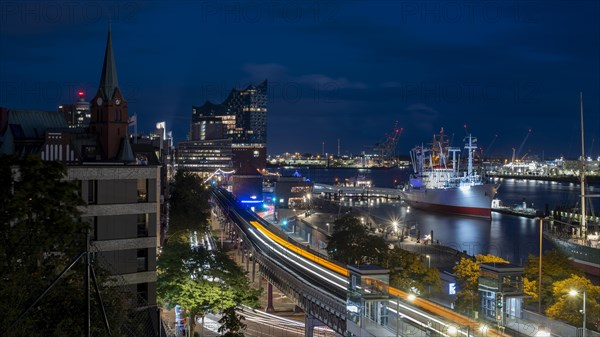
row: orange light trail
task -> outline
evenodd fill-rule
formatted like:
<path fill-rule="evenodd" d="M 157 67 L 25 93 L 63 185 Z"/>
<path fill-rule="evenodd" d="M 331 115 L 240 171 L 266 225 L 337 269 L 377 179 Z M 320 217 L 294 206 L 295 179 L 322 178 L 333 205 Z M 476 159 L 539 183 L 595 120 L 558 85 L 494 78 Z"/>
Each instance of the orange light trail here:
<path fill-rule="evenodd" d="M 343 276 L 348 277 L 349 273 L 348 269 L 330 261 L 322 258 L 285 240 L 268 229 L 256 221 L 250 221 L 250 224 L 262 233 L 277 243 L 291 251 L 326 268 Z M 417 297 L 410 302 L 423 309 L 459 324 L 469 326 L 475 332 L 480 323 L 446 308 L 426 300 Z M 390 286 L 388 286 L 388 293 L 392 296 L 408 300 L 408 293 Z M 491 336 L 506 336 L 506 335 L 490 328 L 487 333 Z"/>

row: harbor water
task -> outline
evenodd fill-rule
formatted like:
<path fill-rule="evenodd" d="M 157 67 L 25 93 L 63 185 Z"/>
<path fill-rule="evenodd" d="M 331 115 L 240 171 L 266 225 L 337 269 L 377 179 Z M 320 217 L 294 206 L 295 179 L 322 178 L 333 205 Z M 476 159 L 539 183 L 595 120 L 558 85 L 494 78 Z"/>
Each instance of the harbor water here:
<path fill-rule="evenodd" d="M 492 254 L 503 258 L 517 265 L 524 265 L 529 255 L 539 256 L 540 220 L 492 212 L 492 219 L 484 219 L 427 212 L 409 208 L 397 202 L 391 203 L 380 200 L 374 200 L 370 202 L 354 203 L 352 207 L 358 207 L 369 214 L 378 227 L 390 226 L 395 220 L 403 228 L 410 231 L 412 235 L 420 234 L 421 237 L 433 231 L 433 242 L 439 240 L 440 244 L 451 247 L 459 251 L 466 251 L 468 255 L 483 254 Z M 524 201 L 530 206 L 543 211 L 562 206 L 575 206 L 579 201 L 580 190 L 578 184 L 516 179 L 500 179 L 495 181 L 500 184 L 497 197 L 507 205 L 520 204 Z M 291 175 L 296 172 L 316 183 L 331 184 L 359 178 L 371 180 L 375 187 L 392 187 L 406 182 L 411 172 L 410 168 L 376 169 L 299 168 L 279 168 L 279 173 L 283 175 Z M 586 194 L 600 194 L 600 186 L 588 186 Z M 593 210 L 600 211 L 600 198 L 591 198 Z M 541 244 L 544 251 L 552 248 L 552 244 L 544 239 Z"/>

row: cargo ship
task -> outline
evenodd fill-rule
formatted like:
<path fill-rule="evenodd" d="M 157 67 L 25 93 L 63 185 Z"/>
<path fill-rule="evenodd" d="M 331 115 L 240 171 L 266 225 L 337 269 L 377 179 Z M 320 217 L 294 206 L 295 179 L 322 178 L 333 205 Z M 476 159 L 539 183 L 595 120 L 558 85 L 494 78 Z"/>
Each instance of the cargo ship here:
<path fill-rule="evenodd" d="M 412 149 L 410 155 L 414 173 L 410 178 L 409 183 L 400 193 L 403 200 L 410 206 L 419 209 L 454 214 L 487 218 L 491 218 L 491 205 L 499 185 L 485 181 L 481 175 L 476 172 L 473 166 L 474 153 L 477 148 L 477 139 L 469 134 L 465 139 L 466 143 L 464 149 L 468 152 L 466 169 L 461 167 L 460 148 L 449 146 L 443 127 L 438 135 L 434 135 L 431 147 L 417 146 Z"/>

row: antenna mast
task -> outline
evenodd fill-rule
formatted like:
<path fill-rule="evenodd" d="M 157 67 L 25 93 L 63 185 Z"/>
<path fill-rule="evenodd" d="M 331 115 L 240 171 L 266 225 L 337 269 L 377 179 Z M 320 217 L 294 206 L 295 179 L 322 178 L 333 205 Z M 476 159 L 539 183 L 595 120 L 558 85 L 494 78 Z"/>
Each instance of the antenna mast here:
<path fill-rule="evenodd" d="M 580 108 L 581 146 L 580 174 L 581 196 L 581 217 L 580 221 L 581 225 L 581 237 L 585 240 L 587 236 L 586 214 L 585 191 L 585 172 L 584 137 L 584 122 L 583 115 L 582 98 L 582 94 L 580 91 Z"/>

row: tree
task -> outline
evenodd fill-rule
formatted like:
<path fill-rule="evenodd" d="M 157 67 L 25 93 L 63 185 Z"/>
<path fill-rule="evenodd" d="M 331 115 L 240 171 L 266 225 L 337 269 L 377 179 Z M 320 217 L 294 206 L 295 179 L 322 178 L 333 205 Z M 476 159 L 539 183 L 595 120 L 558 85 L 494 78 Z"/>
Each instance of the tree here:
<path fill-rule="evenodd" d="M 161 255 L 158 260 L 158 293 L 160 301 L 170 308 L 178 304 L 187 311 L 192 331 L 194 331 L 195 323 L 195 317 L 201 317 L 207 312 L 220 312 L 229 308 L 234 308 L 242 303 L 257 308 L 258 302 L 259 290 L 250 288 L 249 282 L 244 271 L 222 252 L 218 251 L 209 251 L 201 246 L 192 246 L 180 237 L 172 238 L 166 241 Z"/>
<path fill-rule="evenodd" d="M 564 321 L 574 326 L 582 326 L 583 315 L 580 311 L 583 307 L 583 295 L 584 288 L 586 292 L 586 315 L 587 319 L 586 326 L 588 326 L 590 329 L 600 316 L 600 286 L 595 286 L 587 278 L 575 275 L 572 275 L 571 277 L 555 282 L 552 287 L 553 303 L 546 312 L 549 318 Z M 577 295 L 573 296 L 569 295 L 570 290 L 577 291 Z"/>
<path fill-rule="evenodd" d="M 234 307 L 229 307 L 223 311 L 223 315 L 219 322 L 221 325 L 217 331 L 225 337 L 243 337 L 244 335 L 241 331 L 245 329 L 246 325 L 242 322 L 245 318 L 245 317 L 237 313 Z"/>
<path fill-rule="evenodd" d="M 544 252 L 542 264 L 542 287 L 541 289 L 542 307 L 545 308 L 549 307 L 555 299 L 552 295 L 554 282 L 564 280 L 571 277 L 572 275 L 583 276 L 583 272 L 572 264 L 566 255 L 556 249 Z M 538 256 L 529 255 L 527 263 L 524 270 L 524 285 L 531 285 L 530 291 L 528 290 L 527 294 L 533 297 L 526 300 L 530 302 L 538 300 L 539 260 Z M 535 294 L 530 293 L 535 291 Z"/>
<path fill-rule="evenodd" d="M 437 289 L 441 289 L 441 282 L 438 269 L 432 268 L 427 268 L 424 263 L 423 256 L 396 247 L 389 251 L 383 262 L 382 266 L 390 270 L 390 285 L 399 289 L 417 294 L 423 294 L 426 287 L 431 286 Z"/>
<path fill-rule="evenodd" d="M 537 302 L 538 300 L 538 281 L 530 281 L 528 278 L 524 277 L 523 280 L 523 292 L 527 297 L 526 296 L 526 301 Z"/>
<path fill-rule="evenodd" d="M 10 336 L 29 336 L 34 335 L 57 336 L 80 336 L 84 334 L 84 316 L 85 309 L 84 278 L 85 264 L 81 260 L 54 285 L 34 307 L 13 326 L 19 315 L 33 303 L 36 298 L 44 292 L 67 266 L 86 249 L 86 237 L 89 227 L 88 223 L 79 221 L 80 213 L 78 207 L 84 205 L 78 193 L 77 182 L 65 180 L 66 168 L 60 162 L 43 161 L 33 156 L 27 156 L 21 160 L 12 156 L 2 156 L 0 160 L 0 191 L 2 208 L 0 212 L 0 276 L 0 334 Z M 95 270 L 113 335 L 120 335 L 120 327 L 127 326 L 126 304 L 127 296 L 120 289 L 106 286 L 109 274 L 96 265 Z M 92 333 L 104 332 L 103 321 L 96 298 L 91 297 Z"/>
<path fill-rule="evenodd" d="M 327 246 L 327 250 L 330 257 L 338 261 L 349 264 L 381 263 L 387 253 L 387 246 L 383 238 L 370 234 L 357 218 L 347 215 L 336 220 L 333 225 L 333 231 Z"/>
<path fill-rule="evenodd" d="M 477 254 L 474 260 L 470 258 L 462 258 L 457 265 L 453 269 L 457 277 L 459 285 L 459 289 L 456 300 L 456 306 L 458 310 L 465 311 L 477 311 L 479 307 L 478 285 L 481 263 L 509 263 L 509 262 L 499 257 L 489 254 L 487 255 Z"/>
<path fill-rule="evenodd" d="M 169 200 L 170 209 L 169 210 L 169 233 L 175 233 L 180 231 L 189 232 L 197 231 L 199 233 L 206 233 L 210 228 L 208 221 L 210 213 L 210 208 L 208 203 L 209 197 L 209 189 L 203 183 L 198 176 L 192 173 L 180 170 L 176 173 L 171 188 L 171 192 Z"/>
<path fill-rule="evenodd" d="M 206 312 L 222 312 L 231 308 L 235 309 L 241 303 L 254 307 L 258 307 L 258 297 L 261 291 L 250 288 L 246 273 L 222 251 L 216 250 L 207 250 L 204 246 L 192 246 L 190 238 L 193 231 L 199 236 L 209 232 L 209 218 L 210 210 L 208 190 L 202 183 L 198 177 L 190 173 L 180 172 L 176 175 L 172 188 L 170 202 L 171 207 L 170 216 L 170 227 L 167 233 L 168 238 L 165 242 L 157 262 L 158 284 L 157 292 L 160 301 L 170 308 L 177 304 L 186 309 L 192 331 L 194 331 L 196 316 L 202 317 Z"/>

